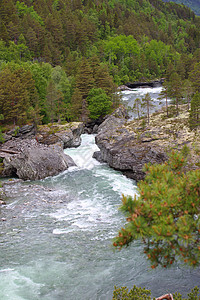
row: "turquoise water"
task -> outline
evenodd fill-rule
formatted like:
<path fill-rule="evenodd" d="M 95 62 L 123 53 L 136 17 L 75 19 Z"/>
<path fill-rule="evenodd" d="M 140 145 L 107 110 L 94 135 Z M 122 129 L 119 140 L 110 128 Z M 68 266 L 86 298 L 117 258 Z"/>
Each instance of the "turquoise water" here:
<path fill-rule="evenodd" d="M 122 193 L 134 195 L 136 191 L 135 182 L 93 159 L 91 154 L 98 148 L 94 143 L 94 136 L 82 135 L 82 144 L 79 148 L 66 150 L 67 153 L 73 157 L 78 166 L 70 169 L 57 176 L 36 182 L 9 182 L 5 186 L 7 197 L 7 205 L 1 208 L 0 223 L 0 300 L 63 300 L 67 299 L 78 300 L 112 299 L 112 292 L 115 285 L 126 285 L 130 288 L 134 284 L 152 289 L 154 296 L 159 296 L 164 293 L 178 291 L 186 292 L 194 286 L 199 284 L 200 280 L 199 269 L 192 271 L 177 265 L 168 270 L 161 269 L 151 270 L 143 254 L 141 245 L 137 243 L 126 249 L 114 252 L 112 246 L 112 239 L 124 223 L 124 218 L 118 210 Z"/>

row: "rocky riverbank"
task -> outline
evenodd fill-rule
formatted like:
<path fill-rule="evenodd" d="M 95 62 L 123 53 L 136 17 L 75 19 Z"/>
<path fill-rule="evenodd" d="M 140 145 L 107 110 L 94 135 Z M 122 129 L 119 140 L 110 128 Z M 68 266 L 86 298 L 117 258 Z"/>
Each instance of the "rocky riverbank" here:
<path fill-rule="evenodd" d="M 142 169 L 146 163 L 161 163 L 167 160 L 167 153 L 172 149 L 180 149 L 186 144 L 189 152 L 189 163 L 190 167 L 197 168 L 200 166 L 200 137 L 199 130 L 195 132 L 190 130 L 188 126 L 188 120 L 189 114 L 186 109 L 186 105 L 180 106 L 180 113 L 178 117 L 166 118 L 166 113 L 164 109 L 159 112 L 153 114 L 150 119 L 150 123 L 148 126 L 144 124 L 144 119 L 131 121 L 127 120 L 126 110 L 122 107 L 118 109 L 115 113 L 107 117 L 105 121 L 99 126 L 98 133 L 96 137 L 96 143 L 100 149 L 100 153 L 95 153 L 94 156 L 98 160 L 107 162 L 109 166 L 121 171 L 129 177 L 138 181 L 144 178 L 145 174 Z"/>
<path fill-rule="evenodd" d="M 84 127 L 82 123 L 68 123 L 64 125 L 56 124 L 51 124 L 44 126 L 39 126 L 37 133 L 33 125 L 26 125 L 20 128 L 16 128 L 5 133 L 4 136 L 5 142 L 0 145 L 0 176 L 5 177 L 16 176 L 24 180 L 35 180 L 42 179 L 49 176 L 54 176 L 67 169 L 75 164 L 71 158 L 63 153 L 63 148 L 72 147 L 78 147 L 81 143 L 81 136 Z"/>

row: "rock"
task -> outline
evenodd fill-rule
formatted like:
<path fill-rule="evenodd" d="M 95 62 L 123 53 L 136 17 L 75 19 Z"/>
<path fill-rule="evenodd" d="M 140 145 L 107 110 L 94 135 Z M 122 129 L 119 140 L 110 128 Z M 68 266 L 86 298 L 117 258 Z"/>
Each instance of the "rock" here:
<path fill-rule="evenodd" d="M 52 126 L 45 125 L 39 126 L 39 128 L 37 136 L 39 143 L 45 144 L 47 145 L 58 144 L 63 146 L 63 148 L 76 147 L 80 146 L 81 142 L 81 135 L 83 132 L 84 128 L 84 124 L 81 122 L 75 122 L 71 123 L 68 123 L 64 125 L 56 124 L 50 125 Z"/>
<path fill-rule="evenodd" d="M 97 152 L 94 156 L 97 160 L 107 162 L 109 166 L 121 171 L 127 176 L 138 181 L 144 178 L 145 174 L 143 171 L 143 168 L 146 163 L 160 163 L 164 162 L 168 158 L 165 152 L 160 146 L 155 144 L 151 145 L 150 141 L 153 139 L 143 132 L 142 139 L 138 140 L 138 136 L 136 135 L 134 131 L 130 131 L 126 125 L 127 120 L 126 119 L 127 115 L 125 109 L 119 109 L 105 120 L 99 127 L 97 136 L 96 137 L 96 143 L 100 149 L 101 153 L 101 157 Z"/>
<path fill-rule="evenodd" d="M 101 163 L 102 163 L 106 162 L 102 159 L 101 151 L 95 151 L 93 154 L 93 158 L 94 158 Z"/>
<path fill-rule="evenodd" d="M 36 128 L 35 128 L 34 124 L 30 125 L 25 125 L 21 127 L 19 127 L 17 126 L 3 135 L 4 140 L 6 141 L 12 138 L 12 137 L 26 139 L 34 136 L 36 132 Z"/>
<path fill-rule="evenodd" d="M 21 140 L 15 139 L 4 144 L 4 148 L 15 150 L 21 152 L 18 154 L 6 156 L 3 161 L 4 165 L 3 176 L 12 176 L 16 175 L 20 178 L 24 180 L 35 180 L 42 179 L 49 176 L 54 176 L 67 169 L 71 166 L 75 166 L 74 161 L 68 155 L 64 154 L 63 149 L 57 145 L 49 146 L 43 145 L 38 143 L 34 140 L 29 139 L 25 140 Z"/>
<path fill-rule="evenodd" d="M 163 77 L 162 79 L 150 81 L 148 82 L 138 82 L 140 81 L 132 83 L 127 83 L 126 86 L 127 87 L 131 89 L 137 88 L 140 87 L 144 87 L 142 88 L 149 87 L 158 87 L 162 86 L 162 85 L 164 81 Z"/>
<path fill-rule="evenodd" d="M 35 128 L 34 124 L 30 125 L 24 125 L 23 127 L 19 128 L 19 134 L 23 134 L 23 135 L 28 133 L 35 134 L 36 131 Z"/>
<path fill-rule="evenodd" d="M 98 125 L 96 124 L 93 128 L 92 133 L 95 134 L 98 132 Z"/>

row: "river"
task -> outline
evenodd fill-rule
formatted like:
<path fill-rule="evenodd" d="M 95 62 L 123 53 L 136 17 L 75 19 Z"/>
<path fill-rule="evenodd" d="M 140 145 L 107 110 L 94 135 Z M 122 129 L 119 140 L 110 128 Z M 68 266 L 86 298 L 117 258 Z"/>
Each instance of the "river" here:
<path fill-rule="evenodd" d="M 111 169 L 105 164 L 101 164 L 92 158 L 92 153 L 97 150 L 94 140 L 94 135 L 83 135 L 81 147 L 64 150 L 75 160 L 77 167 L 73 167 L 57 176 L 34 182 L 28 181 L 24 182 L 12 180 L 5 184 L 6 193 L 8 197 L 6 206 L 1 207 L 0 221 L 0 300 L 111 300 L 114 285 L 131 287 L 135 284 L 139 286 L 144 286 L 152 290 L 153 296 L 159 296 L 164 293 L 177 291 L 185 293 L 200 282 L 199 269 L 194 270 L 186 269 L 180 264 L 173 265 L 169 270 L 159 268 L 152 270 L 142 251 L 142 246 L 138 242 L 121 251 L 114 251 L 112 247 L 112 239 L 124 223 L 124 217 L 118 209 L 121 202 L 121 194 L 134 195 L 138 191 L 135 182 L 127 178 L 120 173 Z"/>

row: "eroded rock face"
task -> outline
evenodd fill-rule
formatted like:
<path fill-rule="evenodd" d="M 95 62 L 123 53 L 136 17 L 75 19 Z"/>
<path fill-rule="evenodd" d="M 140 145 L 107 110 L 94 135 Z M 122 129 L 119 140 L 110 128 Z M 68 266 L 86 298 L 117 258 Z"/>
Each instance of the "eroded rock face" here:
<path fill-rule="evenodd" d="M 138 139 L 138 137 L 133 130 L 132 132 L 126 128 L 126 112 L 124 108 L 120 108 L 120 109 L 110 116 L 99 126 L 98 133 L 96 137 L 96 143 L 100 149 L 101 155 L 95 153 L 95 158 L 107 162 L 109 166 L 121 171 L 126 175 L 131 178 L 137 181 L 143 179 L 145 175 L 143 168 L 146 163 L 161 163 L 168 159 L 164 149 L 157 144 L 151 144 L 151 141 L 145 136 L 144 131 L 141 135 L 145 139 Z"/>
<path fill-rule="evenodd" d="M 10 155 L 9 154 L 5 155 L 3 163 L 4 163 L 4 169 L 2 175 L 5 176 L 12 176 L 16 174 L 18 177 L 24 180 L 35 180 L 42 179 L 49 176 L 54 176 L 67 169 L 71 166 L 75 166 L 74 161 L 68 155 L 64 154 L 63 149 L 56 145 L 48 146 L 39 144 L 36 140 L 32 140 L 28 139 L 21 141 L 15 139 L 9 141 L 3 145 L 3 148 L 8 150 L 14 151 L 19 153 Z"/>
<path fill-rule="evenodd" d="M 47 145 L 58 144 L 64 148 L 75 147 L 76 147 L 80 146 L 81 142 L 81 134 L 83 133 L 84 127 L 83 123 L 81 122 L 73 122 L 63 125 L 58 124 L 54 124 L 51 126 L 44 126 L 44 125 L 39 127 L 39 131 L 37 135 L 38 140 L 39 142 Z"/>

